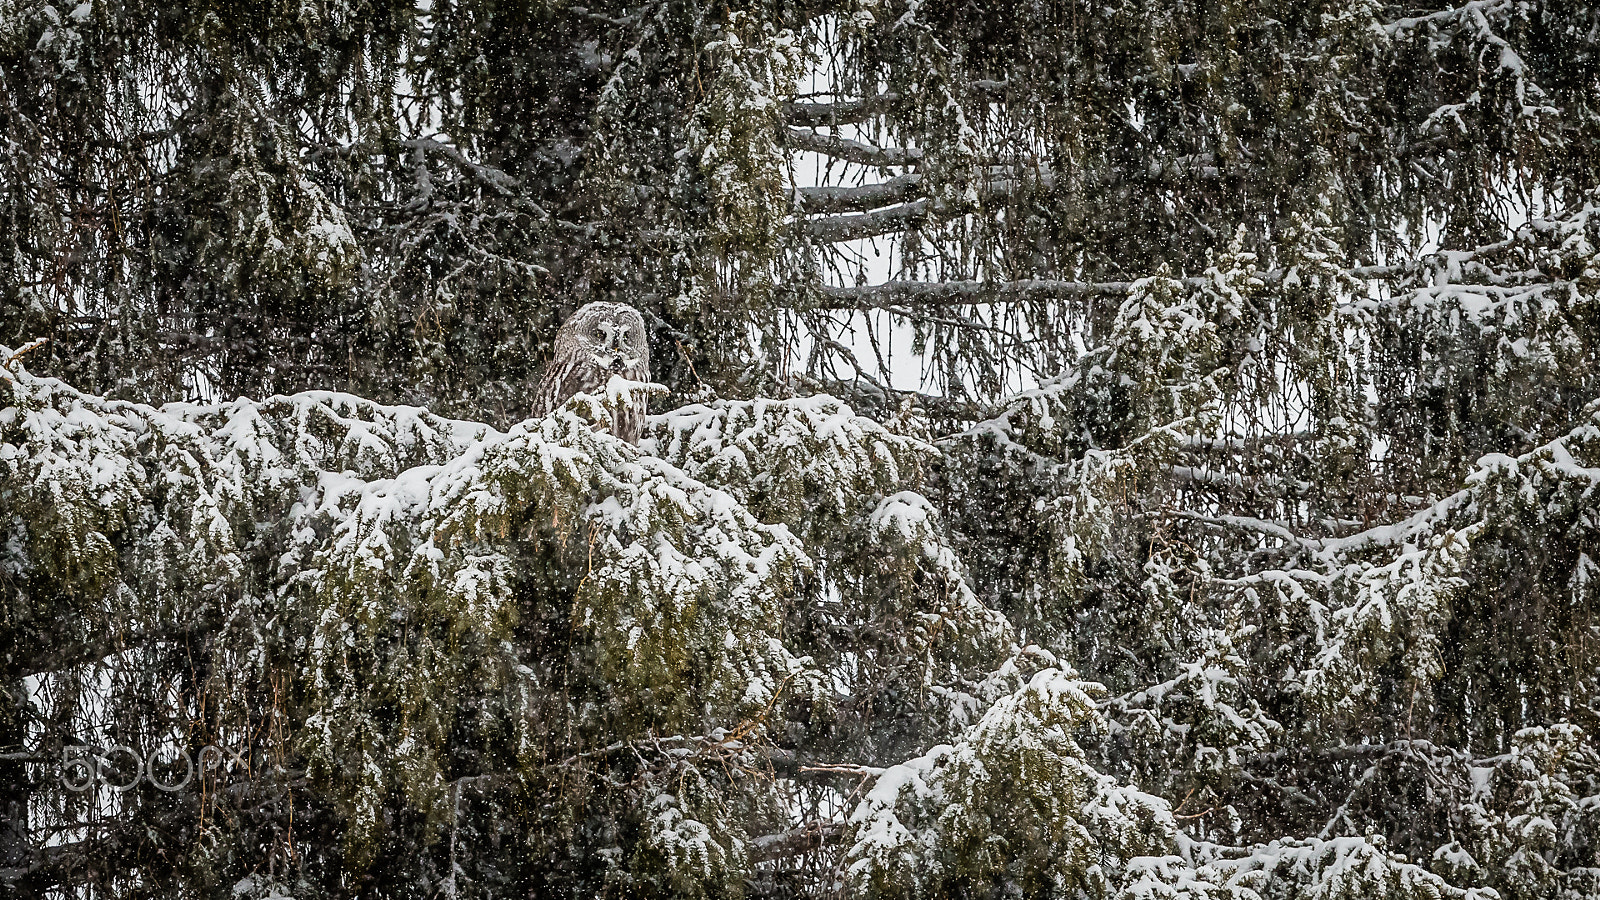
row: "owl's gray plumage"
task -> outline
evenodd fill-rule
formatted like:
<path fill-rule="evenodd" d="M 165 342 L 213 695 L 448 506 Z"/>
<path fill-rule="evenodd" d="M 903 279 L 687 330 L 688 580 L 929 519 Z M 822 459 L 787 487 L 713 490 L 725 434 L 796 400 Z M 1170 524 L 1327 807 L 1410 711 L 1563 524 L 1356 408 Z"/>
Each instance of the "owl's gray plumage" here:
<path fill-rule="evenodd" d="M 554 355 L 531 405 L 534 417 L 548 415 L 576 393 L 598 393 L 614 374 L 633 381 L 650 381 L 649 354 L 644 321 L 639 312 L 627 305 L 607 302 L 591 302 L 578 310 L 560 327 L 555 340 Z M 645 398 L 639 397 L 615 415 L 609 430 L 615 437 L 636 444 L 643 428 L 646 411 Z"/>

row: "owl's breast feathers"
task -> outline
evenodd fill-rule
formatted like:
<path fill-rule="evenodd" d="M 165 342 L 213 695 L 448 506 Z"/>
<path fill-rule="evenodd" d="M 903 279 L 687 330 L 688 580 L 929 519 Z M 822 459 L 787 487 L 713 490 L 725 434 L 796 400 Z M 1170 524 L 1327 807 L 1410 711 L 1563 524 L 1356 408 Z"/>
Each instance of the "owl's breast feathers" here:
<path fill-rule="evenodd" d="M 634 393 L 629 402 L 621 406 L 613 413 L 611 433 L 618 438 L 636 445 L 643 432 L 647 413 L 647 395 L 641 391 Z M 650 376 L 647 366 L 642 362 L 619 373 L 621 377 L 637 382 L 649 382 Z"/>

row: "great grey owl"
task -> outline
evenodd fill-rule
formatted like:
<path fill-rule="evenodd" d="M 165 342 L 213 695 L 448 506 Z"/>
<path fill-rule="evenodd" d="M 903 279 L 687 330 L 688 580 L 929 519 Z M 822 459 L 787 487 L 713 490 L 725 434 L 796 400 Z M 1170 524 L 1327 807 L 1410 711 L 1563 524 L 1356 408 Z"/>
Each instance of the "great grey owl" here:
<path fill-rule="evenodd" d="M 627 305 L 608 302 L 592 302 L 578 309 L 560 328 L 555 339 L 554 355 L 532 404 L 532 413 L 536 418 L 548 415 L 576 393 L 598 393 L 614 374 L 635 381 L 650 381 L 649 352 L 643 319 L 639 312 Z M 633 402 L 615 414 L 609 430 L 616 437 L 630 443 L 638 443 L 647 409 L 645 399 L 637 394 Z"/>

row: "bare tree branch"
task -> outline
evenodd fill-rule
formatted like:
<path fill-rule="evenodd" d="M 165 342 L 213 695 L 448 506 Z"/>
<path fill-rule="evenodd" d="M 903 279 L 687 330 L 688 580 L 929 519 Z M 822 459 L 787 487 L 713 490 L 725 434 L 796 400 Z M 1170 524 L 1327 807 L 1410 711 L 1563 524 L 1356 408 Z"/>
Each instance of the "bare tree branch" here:
<path fill-rule="evenodd" d="M 853 100 L 843 100 L 830 103 L 793 102 L 784 104 L 783 117 L 789 124 L 810 127 L 850 124 L 857 124 L 870 120 L 900 101 L 901 95 L 896 92 L 886 92 L 875 97 Z"/>
<path fill-rule="evenodd" d="M 868 211 L 915 198 L 923 179 L 919 174 L 909 174 L 892 178 L 880 183 L 851 186 L 833 186 L 803 187 L 796 190 L 802 213 L 830 213 Z"/>
<path fill-rule="evenodd" d="M 805 224 L 810 235 L 820 241 L 829 242 L 839 242 L 858 239 L 905 230 L 924 218 L 934 206 L 930 200 L 921 199 L 910 202 L 862 214 L 838 216 L 808 220 Z"/>
<path fill-rule="evenodd" d="M 863 165 L 886 166 L 902 166 L 920 161 L 924 154 L 920 148 L 882 148 L 865 142 L 791 126 L 786 129 L 791 147 L 820 153 Z"/>

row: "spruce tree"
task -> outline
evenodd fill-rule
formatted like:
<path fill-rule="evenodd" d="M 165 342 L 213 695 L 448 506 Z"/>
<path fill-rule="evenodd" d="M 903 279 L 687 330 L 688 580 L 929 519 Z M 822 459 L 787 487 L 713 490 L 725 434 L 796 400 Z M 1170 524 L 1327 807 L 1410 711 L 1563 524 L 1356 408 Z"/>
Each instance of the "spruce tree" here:
<path fill-rule="evenodd" d="M 868 0 L 754 3 L 151 3 L 0 1 L 0 890 L 17 897 L 808 897 L 1585 898 L 1600 893 L 1600 635 L 1596 632 L 1600 407 L 1594 307 L 1600 288 L 1600 10 L 1580 2 L 1202 4 Z M 639 307 L 650 327 L 655 384 L 615 381 L 540 420 L 525 415 L 557 326 L 578 305 L 606 298 Z M 654 412 L 637 448 L 592 427 L 636 391 Z"/>

